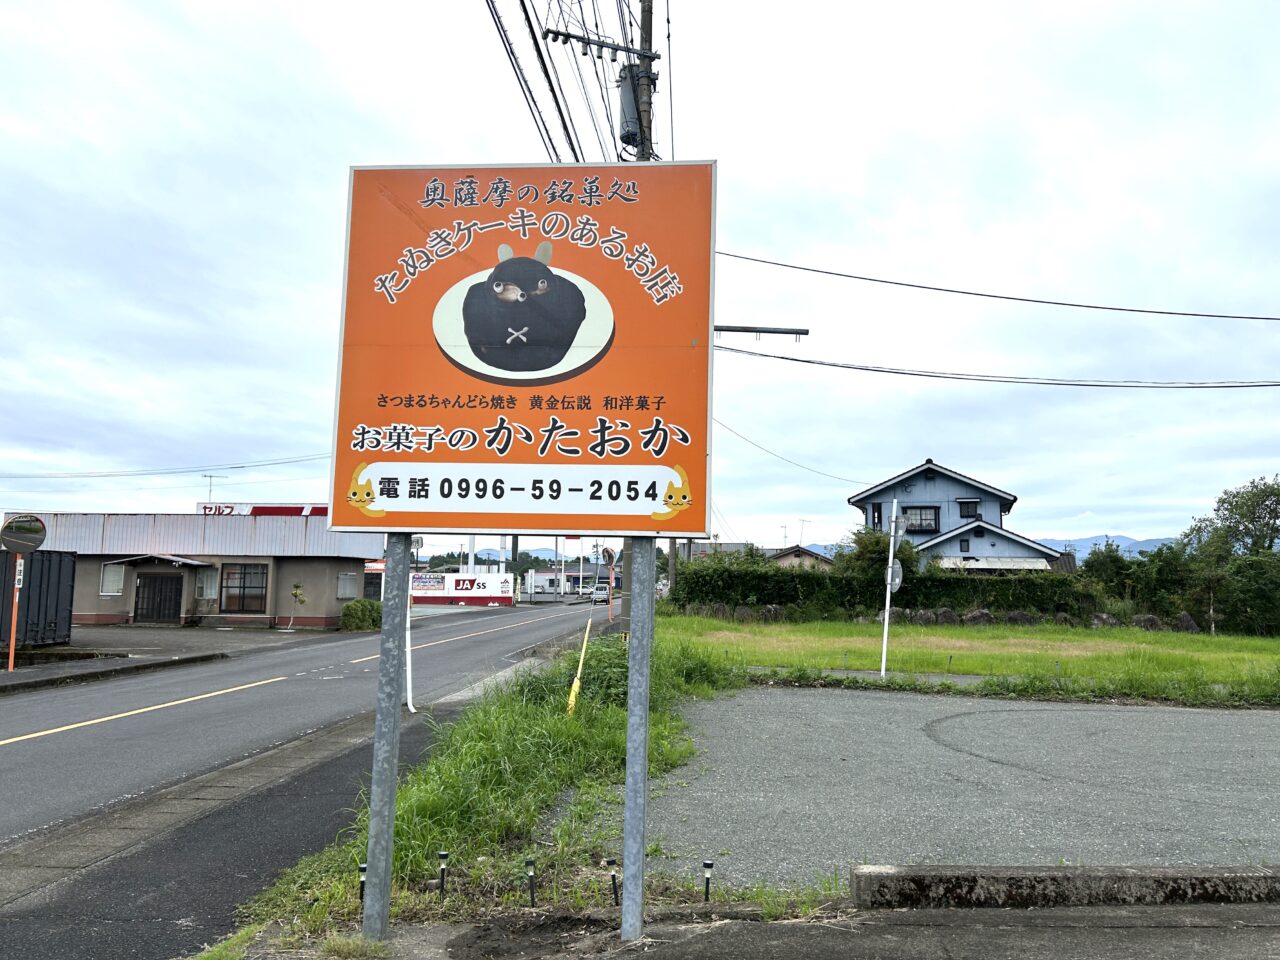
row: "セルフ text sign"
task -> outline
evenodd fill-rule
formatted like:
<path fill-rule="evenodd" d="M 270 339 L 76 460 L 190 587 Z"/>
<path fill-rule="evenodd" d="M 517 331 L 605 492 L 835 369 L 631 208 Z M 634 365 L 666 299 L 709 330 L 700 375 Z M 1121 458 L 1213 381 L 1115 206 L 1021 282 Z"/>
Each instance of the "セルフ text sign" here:
<path fill-rule="evenodd" d="M 708 511 L 714 168 L 709 162 L 604 165 L 355 169 L 352 173 L 346 283 L 337 408 L 331 524 L 339 530 L 421 530 L 471 532 L 572 532 L 670 536 L 705 536 Z"/>

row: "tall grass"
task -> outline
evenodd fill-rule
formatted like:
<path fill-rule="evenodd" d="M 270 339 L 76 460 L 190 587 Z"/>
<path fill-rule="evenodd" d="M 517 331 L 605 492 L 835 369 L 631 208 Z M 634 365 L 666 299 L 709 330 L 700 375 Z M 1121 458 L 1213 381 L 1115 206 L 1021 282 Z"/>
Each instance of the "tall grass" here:
<path fill-rule="evenodd" d="M 1260 695 L 1275 688 L 1280 662 L 1280 638 L 1195 635 L 1124 628 L 1098 630 L 1058 627 L 1053 625 L 968 627 L 891 625 L 887 668 L 897 673 L 1015 677 L 1056 676 L 1135 688 L 1150 680 L 1174 680 L 1191 690 L 1207 685 Z M 820 671 L 880 669 L 881 627 L 877 624 L 829 623 L 795 624 L 731 624 L 716 620 L 692 617 L 663 619 L 659 625 L 674 638 L 751 666 Z"/>
<path fill-rule="evenodd" d="M 733 624 L 701 618 L 666 618 L 661 625 L 678 641 L 712 651 L 740 665 L 773 671 L 756 680 L 949 692 L 961 691 L 947 679 L 961 674 L 985 678 L 975 686 L 965 686 L 962 691 L 976 695 L 1090 700 L 1113 699 L 1150 700 L 1194 706 L 1280 706 L 1280 638 L 1150 632 L 1132 628 L 1076 629 L 1048 625 L 975 627 L 891 625 L 887 669 L 898 678 L 888 685 L 876 679 L 831 677 L 831 671 L 879 671 L 882 629 L 878 624 Z"/>
<path fill-rule="evenodd" d="M 524 858 L 535 857 L 543 901 L 583 896 L 582 871 L 607 854 L 608 832 L 596 826 L 611 793 L 602 786 L 622 781 L 625 769 L 627 650 L 619 637 L 599 637 L 589 644 L 577 710 L 569 717 L 565 706 L 578 657 L 566 656 L 549 669 L 525 674 L 466 710 L 456 723 L 441 732 L 429 761 L 404 775 L 397 794 L 393 881 L 397 896 L 392 911 L 403 916 L 468 911 L 477 904 L 524 898 Z M 745 684 L 745 672 L 718 654 L 679 639 L 659 639 L 653 652 L 650 700 L 649 767 L 654 777 L 687 760 L 693 749 L 673 708 L 679 699 Z M 324 932 L 334 920 L 353 919 L 359 914 L 357 868 L 367 844 L 367 809 L 359 815 L 351 838 L 338 847 L 302 862 L 248 908 L 249 916 L 262 919 L 295 917 L 307 933 Z M 449 851 L 450 880 L 443 908 L 436 893 L 425 895 L 437 875 L 440 850 Z M 577 791 L 555 827 L 538 825 L 572 788 Z"/>

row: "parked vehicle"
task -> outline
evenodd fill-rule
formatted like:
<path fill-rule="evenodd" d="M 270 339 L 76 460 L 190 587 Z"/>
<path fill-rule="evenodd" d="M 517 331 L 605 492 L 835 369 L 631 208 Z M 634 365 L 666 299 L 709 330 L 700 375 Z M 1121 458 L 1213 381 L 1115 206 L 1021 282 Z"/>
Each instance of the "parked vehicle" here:
<path fill-rule="evenodd" d="M 578 596 L 585 598 L 592 596 L 596 585 L 593 583 L 586 583 L 584 582 L 578 586 Z"/>

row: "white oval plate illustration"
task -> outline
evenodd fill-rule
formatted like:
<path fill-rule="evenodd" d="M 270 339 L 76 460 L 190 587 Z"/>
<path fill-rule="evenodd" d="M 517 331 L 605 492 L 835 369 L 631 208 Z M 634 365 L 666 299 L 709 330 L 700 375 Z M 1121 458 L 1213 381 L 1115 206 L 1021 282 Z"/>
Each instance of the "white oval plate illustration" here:
<path fill-rule="evenodd" d="M 433 316 L 433 330 L 436 341 L 442 352 L 453 364 L 482 380 L 507 385 L 542 385 L 568 379 L 586 370 L 600 360 L 613 343 L 615 327 L 612 309 L 604 294 L 589 280 L 564 270 L 550 267 L 551 272 L 574 283 L 583 294 L 586 310 L 585 318 L 564 358 L 552 367 L 528 371 L 512 371 L 493 366 L 480 359 L 471 348 L 464 333 L 463 303 L 469 289 L 475 284 L 487 281 L 492 269 L 476 273 L 461 280 L 444 293 L 436 305 Z"/>

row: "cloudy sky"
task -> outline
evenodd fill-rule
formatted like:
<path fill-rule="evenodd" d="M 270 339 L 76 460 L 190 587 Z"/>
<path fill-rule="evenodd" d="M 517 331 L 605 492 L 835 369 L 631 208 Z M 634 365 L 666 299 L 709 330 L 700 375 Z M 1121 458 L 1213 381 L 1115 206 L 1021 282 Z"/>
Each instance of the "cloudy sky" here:
<path fill-rule="evenodd" d="M 0 17 L 0 509 L 187 512 L 209 495 L 220 501 L 319 502 L 327 499 L 350 165 L 535 163 L 549 160 L 485 3 L 272 4 L 254 3 L 5 3 Z M 1038 299 L 1201 313 L 1280 317 L 1280 63 L 1274 55 L 1280 9 L 1275 3 L 841 3 L 673 5 L 657 0 L 656 150 L 663 159 L 718 161 L 718 251 L 861 276 Z M 1134 390 L 955 381 L 856 371 L 718 351 L 714 366 L 713 529 L 723 540 L 833 542 L 860 520 L 845 498 L 928 458 L 1018 495 L 1006 525 L 1027 537 L 1176 536 L 1225 489 L 1280 470 L 1276 389 Z M 785 357 L 918 370 L 1097 380 L 1244 381 L 1280 379 L 1280 321 L 1093 311 L 925 291 L 770 266 L 717 256 L 715 322 L 809 328 L 805 340 L 722 335 L 720 345 Z M 617 114 L 612 66 L 555 46 L 552 57 L 587 160 L 616 159 L 604 107 Z M 534 94 L 556 124 L 518 0 L 496 0 Z M 539 22 L 596 30 L 596 6 L 529 0 Z M 600 6 L 599 31 L 624 42 L 617 7 Z"/>

